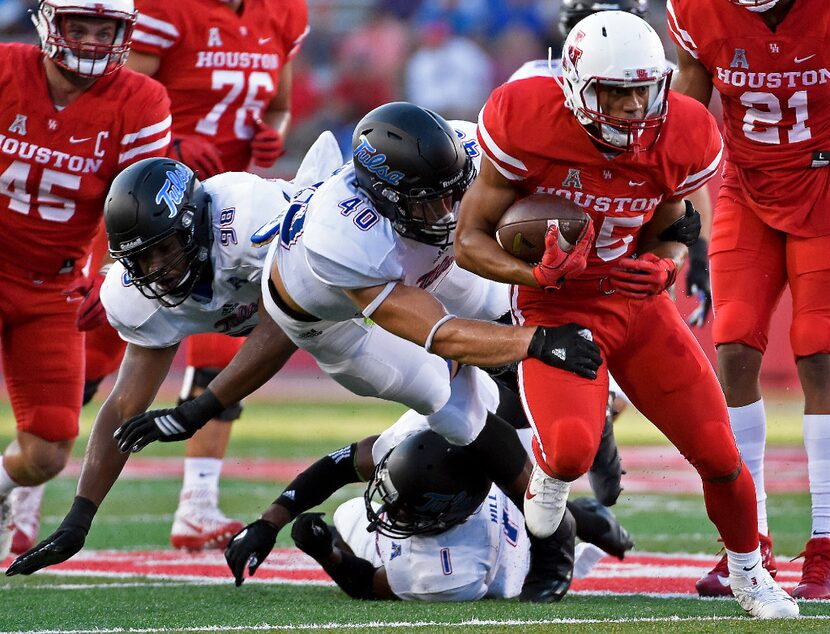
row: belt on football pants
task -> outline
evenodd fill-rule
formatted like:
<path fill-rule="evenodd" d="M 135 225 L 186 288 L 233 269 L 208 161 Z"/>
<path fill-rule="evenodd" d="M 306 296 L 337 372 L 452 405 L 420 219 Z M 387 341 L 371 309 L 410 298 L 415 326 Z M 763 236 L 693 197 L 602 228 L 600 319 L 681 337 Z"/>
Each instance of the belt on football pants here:
<path fill-rule="evenodd" d="M 312 323 L 321 321 L 320 319 L 306 314 L 300 313 L 288 306 L 280 296 L 270 277 L 267 280 L 268 289 L 272 299 L 278 308 L 289 317 L 295 320 L 307 323 Z"/>

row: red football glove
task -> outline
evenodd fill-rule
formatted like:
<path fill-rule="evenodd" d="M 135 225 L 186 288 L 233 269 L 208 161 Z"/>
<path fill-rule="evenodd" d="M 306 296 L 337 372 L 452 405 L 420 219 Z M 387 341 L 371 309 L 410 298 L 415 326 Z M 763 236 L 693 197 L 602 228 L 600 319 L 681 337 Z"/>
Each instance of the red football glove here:
<path fill-rule="evenodd" d="M 173 139 L 168 152 L 168 156 L 183 163 L 198 173 L 199 178 L 204 179 L 226 171 L 216 147 L 209 141 L 199 135 L 177 135 Z"/>
<path fill-rule="evenodd" d="M 592 223 L 588 222 L 582 234 L 570 251 L 564 251 L 559 244 L 559 228 L 553 223 L 548 229 L 545 236 L 545 250 L 541 263 L 533 267 L 533 275 L 540 287 L 546 290 L 554 290 L 559 288 L 565 279 L 576 277 L 586 268 L 588 255 L 593 244 L 594 232 Z"/>
<path fill-rule="evenodd" d="M 78 309 L 76 324 L 79 331 L 88 331 L 107 323 L 106 312 L 100 300 L 100 289 L 105 277 L 104 273 L 99 273 L 91 277 L 80 277 L 62 293 L 69 298 L 77 294 L 83 298 Z"/>
<path fill-rule="evenodd" d="M 609 275 L 609 282 L 612 289 L 624 296 L 636 299 L 641 299 L 658 294 L 674 284 L 677 273 L 676 263 L 671 258 L 661 258 L 652 253 L 646 253 L 638 259 L 628 258 L 621 260 L 618 268 L 612 269 Z"/>
<path fill-rule="evenodd" d="M 265 124 L 262 120 L 257 118 L 253 121 L 256 127 L 256 131 L 251 143 L 252 158 L 255 165 L 265 168 L 271 167 L 285 152 L 282 138 L 278 131 Z"/>

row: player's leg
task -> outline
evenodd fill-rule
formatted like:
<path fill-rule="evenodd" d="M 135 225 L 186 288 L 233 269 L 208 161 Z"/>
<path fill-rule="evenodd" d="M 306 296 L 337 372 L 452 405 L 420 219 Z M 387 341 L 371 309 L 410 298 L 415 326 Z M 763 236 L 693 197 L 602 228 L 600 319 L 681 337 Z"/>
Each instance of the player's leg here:
<path fill-rule="evenodd" d="M 805 558 L 801 580 L 792 595 L 804 599 L 830 599 L 830 296 L 827 291 L 830 286 L 830 259 L 827 255 L 830 244 L 830 236 L 816 238 L 789 238 L 787 246 L 787 266 L 793 298 L 793 319 L 790 334 L 791 342 L 805 399 L 803 426 L 805 447 L 808 459 L 809 482 L 812 504 L 812 532 L 804 552 Z"/>
<path fill-rule="evenodd" d="M 83 394 L 83 405 L 88 404 L 96 395 L 102 381 L 108 376 L 116 372 L 120 366 L 126 347 L 126 342 L 122 340 L 115 329 L 107 323 L 97 327 L 85 333 L 85 380 Z"/>
<path fill-rule="evenodd" d="M 173 547 L 194 550 L 209 548 L 224 548 L 231 537 L 244 527 L 244 523 L 227 517 L 219 507 L 219 483 L 223 461 L 229 440 L 233 422 L 241 415 L 242 407 L 239 402 L 229 407 L 208 423 L 186 442 L 183 483 L 170 537 Z M 230 361 L 241 345 L 242 340 L 215 334 L 189 336 L 187 343 L 187 366 L 180 396 L 179 403 L 195 398 L 202 393 L 210 382 Z"/>

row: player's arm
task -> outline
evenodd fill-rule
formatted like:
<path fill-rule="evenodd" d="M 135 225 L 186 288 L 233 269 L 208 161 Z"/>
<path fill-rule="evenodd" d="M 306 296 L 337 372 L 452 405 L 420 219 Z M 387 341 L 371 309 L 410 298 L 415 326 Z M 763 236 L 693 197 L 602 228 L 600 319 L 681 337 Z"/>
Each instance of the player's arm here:
<path fill-rule="evenodd" d="M 262 118 L 267 125 L 278 132 L 283 139 L 288 131 L 291 120 L 291 93 L 293 81 L 293 62 L 289 61 L 281 68 L 280 72 L 277 92 L 267 106 Z"/>
<path fill-rule="evenodd" d="M 161 62 L 160 57 L 152 54 L 131 50 L 129 56 L 125 65 L 132 70 L 152 77 L 157 73 Z"/>
<path fill-rule="evenodd" d="M 251 141 L 251 158 L 254 165 L 263 168 L 270 168 L 284 153 L 284 139 L 289 127 L 291 119 L 291 111 L 292 61 L 284 65 L 280 71 L 278 90 L 260 117 L 254 119 L 254 135 Z"/>
<path fill-rule="evenodd" d="M 672 80 L 671 89 L 695 99 L 708 108 L 712 96 L 713 84 L 712 77 L 708 70 L 686 50 L 680 46 L 676 47 L 678 59 L 678 72 Z"/>
<path fill-rule="evenodd" d="M 70 510 L 54 533 L 17 558 L 5 573 L 9 576 L 20 574 L 28 575 L 40 569 L 69 559 L 82 548 L 97 509 L 118 477 L 127 459 L 127 454 L 119 453 L 112 434 L 120 424 L 131 416 L 143 411 L 150 405 L 168 371 L 178 346 L 160 349 L 149 349 L 130 344 L 126 350 L 113 391 L 103 404 L 93 425 L 86 451 L 76 495 Z"/>

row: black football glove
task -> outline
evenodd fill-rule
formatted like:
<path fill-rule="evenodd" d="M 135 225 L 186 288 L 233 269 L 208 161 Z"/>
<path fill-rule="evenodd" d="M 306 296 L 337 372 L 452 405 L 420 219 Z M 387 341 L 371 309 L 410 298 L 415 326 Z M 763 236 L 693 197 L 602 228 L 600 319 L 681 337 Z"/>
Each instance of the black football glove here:
<path fill-rule="evenodd" d="M 224 553 L 227 564 L 235 579 L 235 586 L 240 587 L 244 580 L 244 573 L 247 566 L 248 575 L 252 576 L 274 547 L 279 530 L 276 526 L 265 520 L 260 519 L 248 525 L 233 537 L 226 548 Z"/>
<path fill-rule="evenodd" d="M 152 441 L 170 442 L 183 440 L 191 437 L 210 420 L 218 415 L 225 409 L 212 392 L 208 388 L 199 396 L 172 409 L 154 410 L 132 417 L 117 429 L 114 434 L 121 452 L 138 452 Z"/>
<path fill-rule="evenodd" d="M 690 315 L 688 321 L 689 326 L 703 327 L 712 305 L 712 298 L 710 282 L 708 256 L 707 252 L 708 246 L 706 239 L 700 239 L 689 248 L 689 256 L 686 273 L 686 295 L 691 296 L 696 296 L 699 304 Z"/>
<path fill-rule="evenodd" d="M 587 379 L 595 379 L 602 360 L 599 347 L 593 342 L 590 330 L 574 323 L 570 323 L 565 325 L 556 327 L 537 327 L 530 344 L 527 356 L 535 358 L 551 366 L 569 371 Z"/>
<path fill-rule="evenodd" d="M 662 241 L 673 241 L 682 243 L 689 247 L 698 240 L 701 229 L 701 216 L 689 200 L 684 200 L 685 206 L 685 213 L 659 234 L 658 239 Z"/>
<path fill-rule="evenodd" d="M 29 575 L 43 568 L 66 561 L 82 549 L 97 508 L 90 500 L 76 495 L 72 507 L 54 533 L 18 557 L 5 572 L 6 576 L 13 576 L 18 574 Z"/>
<path fill-rule="evenodd" d="M 334 536 L 329 527 L 323 519 L 323 513 L 301 513 L 295 520 L 291 532 L 291 536 L 296 546 L 305 553 L 318 561 L 326 559 L 333 550 Z"/>

